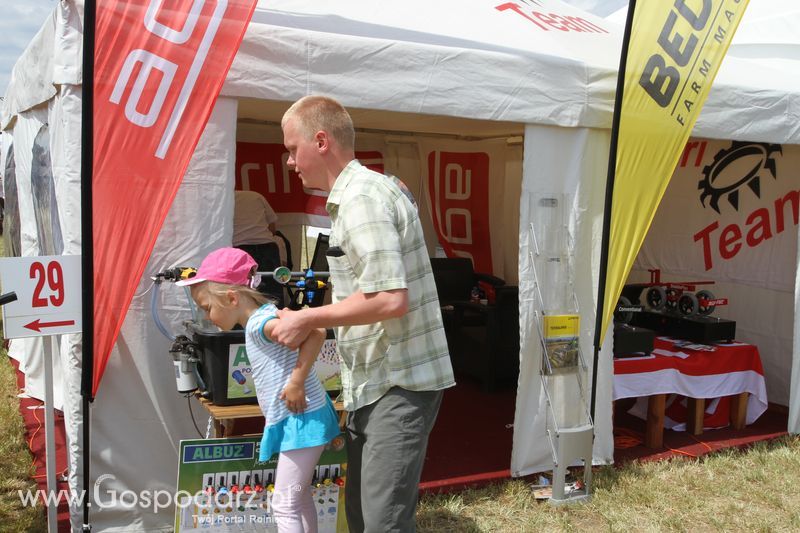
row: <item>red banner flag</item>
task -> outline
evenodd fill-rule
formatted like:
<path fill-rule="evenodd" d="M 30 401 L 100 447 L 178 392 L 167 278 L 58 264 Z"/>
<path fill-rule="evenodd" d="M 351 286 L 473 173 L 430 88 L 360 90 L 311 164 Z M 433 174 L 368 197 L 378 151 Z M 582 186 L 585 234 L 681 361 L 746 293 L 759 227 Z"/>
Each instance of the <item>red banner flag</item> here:
<path fill-rule="evenodd" d="M 136 288 L 159 233 L 255 8 L 256 0 L 106 0 L 97 5 L 94 92 L 93 222 L 94 264 L 94 360 L 92 392 L 94 396 Z"/>
<path fill-rule="evenodd" d="M 440 151 L 432 151 L 428 156 L 429 193 L 431 197 L 434 224 L 440 242 L 448 257 L 470 257 L 477 272 L 493 273 L 489 226 L 489 156 L 486 152 L 463 153 Z"/>

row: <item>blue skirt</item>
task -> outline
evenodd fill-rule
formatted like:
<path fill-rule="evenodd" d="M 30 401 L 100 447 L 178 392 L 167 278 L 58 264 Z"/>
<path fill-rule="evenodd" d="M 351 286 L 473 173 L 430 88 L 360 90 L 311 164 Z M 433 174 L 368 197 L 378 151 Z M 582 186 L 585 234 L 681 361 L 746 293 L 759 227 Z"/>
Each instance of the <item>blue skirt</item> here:
<path fill-rule="evenodd" d="M 326 444 L 340 434 L 340 430 L 336 413 L 330 398 L 326 397 L 324 405 L 316 410 L 290 415 L 276 424 L 269 424 L 265 426 L 260 446 L 259 461 L 263 462 L 267 461 L 275 454 L 279 452 L 322 445 Z"/>

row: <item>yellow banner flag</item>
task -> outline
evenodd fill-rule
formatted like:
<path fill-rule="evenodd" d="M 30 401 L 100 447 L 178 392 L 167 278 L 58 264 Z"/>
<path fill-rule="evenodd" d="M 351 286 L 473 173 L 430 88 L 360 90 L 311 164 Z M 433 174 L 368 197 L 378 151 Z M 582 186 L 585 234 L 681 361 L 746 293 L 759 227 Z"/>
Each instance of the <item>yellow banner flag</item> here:
<path fill-rule="evenodd" d="M 607 274 L 604 299 L 602 329 L 604 335 L 613 314 L 619 296 L 683 149 L 688 139 L 717 72 L 749 0 L 676 0 L 672 2 L 657 0 L 644 0 L 635 5 L 625 74 L 612 205 Z"/>

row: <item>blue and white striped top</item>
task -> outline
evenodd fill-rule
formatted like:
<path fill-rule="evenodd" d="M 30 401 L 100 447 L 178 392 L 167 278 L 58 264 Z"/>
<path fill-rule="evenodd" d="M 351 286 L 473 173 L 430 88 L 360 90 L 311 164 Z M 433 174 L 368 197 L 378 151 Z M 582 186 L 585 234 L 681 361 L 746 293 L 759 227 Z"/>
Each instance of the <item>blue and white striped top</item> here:
<path fill-rule="evenodd" d="M 278 398 L 288 381 L 297 362 L 298 352 L 268 340 L 264 335 L 263 328 L 267 321 L 276 318 L 277 308 L 271 304 L 265 304 L 252 314 L 247 323 L 245 337 L 247 354 L 251 364 L 258 402 L 266 421 L 266 428 L 280 423 L 293 414 L 287 408 L 284 401 Z M 305 389 L 307 405 L 306 414 L 314 411 L 326 405 L 329 401 L 326 393 L 315 371 L 312 369 L 305 381 Z"/>

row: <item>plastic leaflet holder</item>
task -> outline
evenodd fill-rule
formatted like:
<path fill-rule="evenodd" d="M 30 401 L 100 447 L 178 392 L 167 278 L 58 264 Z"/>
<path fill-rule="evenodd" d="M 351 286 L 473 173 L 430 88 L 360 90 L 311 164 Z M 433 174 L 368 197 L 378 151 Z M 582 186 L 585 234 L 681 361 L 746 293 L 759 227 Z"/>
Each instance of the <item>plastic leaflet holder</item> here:
<path fill-rule="evenodd" d="M 530 211 L 536 215 L 529 229 L 529 259 L 534 286 L 533 311 L 535 329 L 541 342 L 542 353 L 540 374 L 547 403 L 547 434 L 553 457 L 553 486 L 550 501 L 554 505 L 590 499 L 593 432 L 593 424 L 586 400 L 587 396 L 588 370 L 580 349 L 580 318 L 577 301 L 574 294 L 573 247 L 564 205 L 569 205 L 564 194 L 548 194 L 535 197 Z M 566 483 L 567 468 L 583 461 L 583 483 L 579 489 Z"/>

